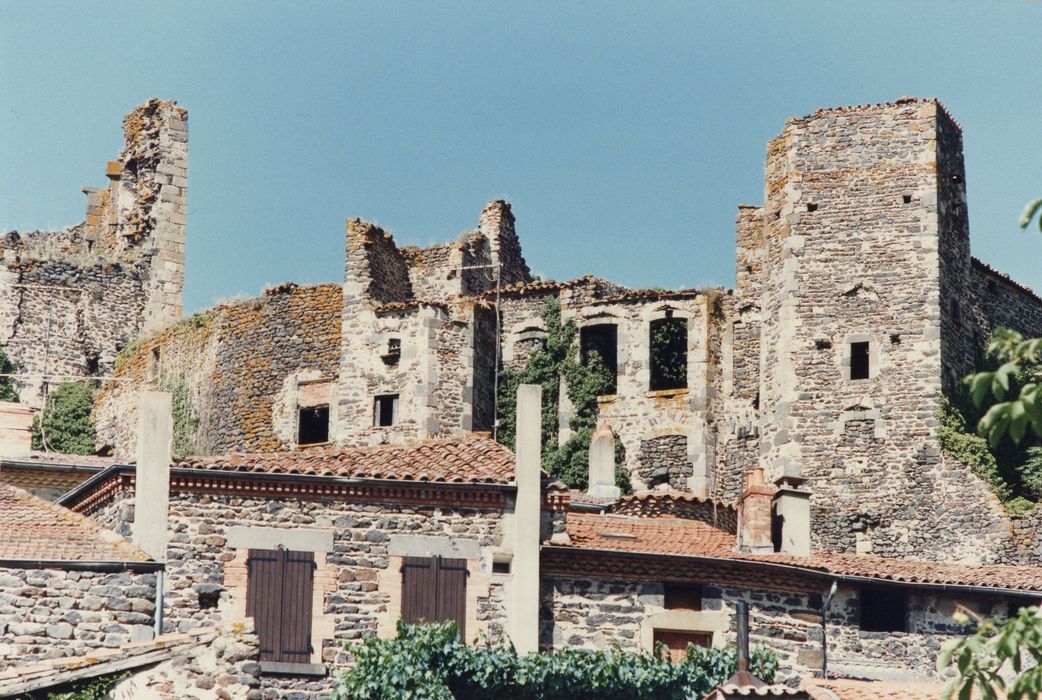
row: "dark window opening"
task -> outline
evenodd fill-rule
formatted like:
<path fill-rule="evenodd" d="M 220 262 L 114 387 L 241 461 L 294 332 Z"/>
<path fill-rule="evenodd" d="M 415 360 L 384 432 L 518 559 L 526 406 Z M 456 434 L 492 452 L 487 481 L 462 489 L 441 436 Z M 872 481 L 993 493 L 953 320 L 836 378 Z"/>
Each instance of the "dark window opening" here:
<path fill-rule="evenodd" d="M 753 402 L 753 406 L 754 410 L 759 410 L 760 406 L 760 395 L 759 391 L 757 391 L 754 398 Z"/>
<path fill-rule="evenodd" d="M 850 379 L 854 380 L 863 379 L 868 379 L 870 375 L 869 342 L 854 342 L 850 344 Z"/>
<path fill-rule="evenodd" d="M 751 265 L 747 265 L 745 269 L 746 271 L 746 273 L 752 273 L 753 269 Z"/>
<path fill-rule="evenodd" d="M 911 203 L 912 199 L 912 195 L 908 194 L 906 194 L 902 196 L 903 204 L 907 204 Z"/>
<path fill-rule="evenodd" d="M 220 590 L 214 591 L 207 590 L 198 592 L 198 605 L 201 610 L 217 609 L 220 598 Z"/>
<path fill-rule="evenodd" d="M 818 204 L 814 203 L 808 203 L 807 206 L 807 211 L 810 212 L 816 212 L 818 209 Z"/>
<path fill-rule="evenodd" d="M 670 584 L 664 585 L 664 608 L 672 610 L 679 610 L 702 611 L 702 587 L 698 585 Z"/>
<path fill-rule="evenodd" d="M 682 389 L 687 387 L 687 353 L 688 335 L 687 320 L 680 318 L 667 318 L 652 321 L 650 325 L 650 367 L 651 371 L 650 390 Z"/>
<path fill-rule="evenodd" d="M 325 443 L 329 441 L 329 405 L 302 407 L 298 409 L 298 435 L 297 444 L 302 445 Z"/>
<path fill-rule="evenodd" d="M 402 595 L 401 610 L 402 620 L 407 623 L 455 621 L 462 639 L 466 639 L 465 621 L 466 615 L 466 582 L 468 574 L 466 559 L 405 557 L 401 568 L 402 580 Z"/>
<path fill-rule="evenodd" d="M 893 344 L 900 344 L 901 342 L 901 337 L 899 333 L 895 333 L 890 335 L 890 342 Z"/>
<path fill-rule="evenodd" d="M 828 349 L 832 348 L 832 341 L 827 338 L 820 338 L 815 340 L 815 348 L 821 350 Z"/>
<path fill-rule="evenodd" d="M 951 313 L 952 321 L 956 328 L 961 328 L 962 324 L 961 313 L 961 308 L 957 300 L 952 300 L 951 305 Z"/>
<path fill-rule="evenodd" d="M 149 361 L 149 377 L 150 381 L 158 381 L 159 377 L 159 367 L 161 356 L 161 348 L 157 346 L 152 349 Z"/>
<path fill-rule="evenodd" d="M 1016 597 L 1008 599 L 1007 603 L 1007 617 L 1016 617 L 1023 609 L 1031 607 L 1036 607 L 1040 605 L 1040 601 L 1037 599 L 1022 597 Z"/>
<path fill-rule="evenodd" d="M 291 663 L 308 663 L 311 657 L 312 593 L 315 562 L 312 552 L 296 552 L 283 549 L 267 550 L 250 549 L 247 562 L 247 596 L 246 615 L 253 618 L 259 642 L 260 661 Z"/>
<path fill-rule="evenodd" d="M 98 376 L 100 369 L 99 357 L 96 355 L 90 354 L 86 356 L 85 367 L 87 376 Z"/>
<path fill-rule="evenodd" d="M 383 361 L 387 364 L 396 364 L 399 362 L 401 355 L 401 338 L 389 338 L 388 340 L 387 351 L 381 356 Z"/>
<path fill-rule="evenodd" d="M 496 574 L 509 574 L 511 571 L 511 562 L 508 560 L 501 560 L 497 561 L 493 561 L 492 572 Z"/>
<path fill-rule="evenodd" d="M 580 341 L 581 359 L 584 364 L 604 379 L 598 395 L 611 395 L 616 393 L 617 387 L 617 326 L 613 324 L 597 324 L 580 328 Z"/>
<path fill-rule="evenodd" d="M 773 212 L 773 218 L 776 220 L 780 219 L 780 211 L 777 211 Z"/>
<path fill-rule="evenodd" d="M 902 632 L 907 631 L 907 614 L 908 602 L 906 593 L 892 589 L 867 587 L 860 590 L 859 594 L 860 604 L 860 614 L 859 627 L 861 631 L 880 632 Z"/>
<path fill-rule="evenodd" d="M 376 396 L 374 400 L 374 427 L 388 427 L 393 426 L 397 423 L 398 405 L 398 394 L 386 395 Z"/>

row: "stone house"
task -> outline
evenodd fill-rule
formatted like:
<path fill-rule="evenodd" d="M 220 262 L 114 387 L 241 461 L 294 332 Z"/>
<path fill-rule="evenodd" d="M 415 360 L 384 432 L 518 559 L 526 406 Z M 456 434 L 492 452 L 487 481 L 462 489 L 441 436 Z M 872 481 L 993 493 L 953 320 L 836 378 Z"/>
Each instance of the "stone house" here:
<path fill-rule="evenodd" d="M 50 503 L 17 488 L 0 483 L 0 669 L 58 657 L 78 656 L 95 649 L 116 648 L 124 644 L 151 639 L 154 621 L 156 575 L 164 566 L 127 540 L 86 517 Z"/>

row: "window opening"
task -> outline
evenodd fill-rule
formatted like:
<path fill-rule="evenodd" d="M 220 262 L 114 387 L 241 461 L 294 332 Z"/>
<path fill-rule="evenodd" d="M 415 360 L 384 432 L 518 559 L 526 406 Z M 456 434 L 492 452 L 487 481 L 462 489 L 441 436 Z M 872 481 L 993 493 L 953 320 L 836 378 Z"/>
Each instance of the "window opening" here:
<path fill-rule="evenodd" d="M 389 365 L 398 363 L 401 356 L 401 338 L 389 338 L 388 340 L 387 351 L 381 357 L 384 362 Z"/>
<path fill-rule="evenodd" d="M 396 425 L 397 421 L 399 394 L 384 395 L 376 396 L 374 400 L 374 427 L 388 427 Z"/>
<path fill-rule="evenodd" d="M 854 380 L 863 379 L 868 379 L 870 375 L 869 342 L 854 342 L 850 344 L 850 379 Z"/>
<path fill-rule="evenodd" d="M 698 647 L 710 647 L 712 643 L 712 634 L 708 632 L 697 632 L 660 629 L 655 629 L 653 635 L 654 644 L 663 644 L 667 649 L 671 663 L 679 663 L 685 660 L 687 656 L 687 648 L 689 644 Z"/>
<path fill-rule="evenodd" d="M 161 348 L 157 346 L 152 348 L 149 358 L 148 372 L 149 380 L 155 382 L 159 380 L 159 367 L 161 356 Z"/>
<path fill-rule="evenodd" d="M 859 628 L 863 631 L 880 632 L 902 632 L 907 631 L 907 614 L 908 602 L 906 594 L 895 589 L 866 587 L 860 590 L 859 595 L 861 609 L 860 614 Z"/>
<path fill-rule="evenodd" d="M 511 560 L 497 560 L 493 561 L 492 572 L 496 574 L 509 574 L 511 571 Z"/>
<path fill-rule="evenodd" d="M 300 445 L 304 445 L 325 443 L 329 441 L 329 406 L 324 404 L 319 406 L 303 407 L 298 408 L 298 438 L 296 442 Z"/>
<path fill-rule="evenodd" d="M 816 212 L 818 208 L 818 204 L 814 203 L 808 203 L 807 206 L 807 211 L 810 212 Z"/>
<path fill-rule="evenodd" d="M 688 336 L 687 319 L 679 318 L 666 318 L 652 321 L 650 325 L 650 367 L 651 371 L 650 386 L 651 391 L 687 388 L 687 352 Z"/>
<path fill-rule="evenodd" d="M 610 395 L 615 394 L 617 390 L 617 326 L 613 324 L 596 324 L 580 328 L 580 339 L 581 361 L 589 368 L 596 370 L 603 368 L 607 387 L 600 393 Z"/>
<path fill-rule="evenodd" d="M 953 299 L 951 303 L 951 314 L 953 323 L 956 328 L 961 328 L 962 324 L 961 313 L 961 308 L 959 302 Z"/>
<path fill-rule="evenodd" d="M 259 641 L 260 660 L 289 663 L 308 663 L 311 657 L 312 593 L 315 562 L 312 552 L 296 552 L 283 549 L 267 550 L 250 549 L 247 564 L 247 616 L 253 617 Z"/>
<path fill-rule="evenodd" d="M 702 611 L 702 587 L 697 585 L 673 584 L 665 584 L 664 589 L 664 608 L 672 610 L 679 610 Z"/>
<path fill-rule="evenodd" d="M 911 203 L 912 199 L 912 195 L 908 194 L 902 195 L 903 203 L 907 204 Z"/>

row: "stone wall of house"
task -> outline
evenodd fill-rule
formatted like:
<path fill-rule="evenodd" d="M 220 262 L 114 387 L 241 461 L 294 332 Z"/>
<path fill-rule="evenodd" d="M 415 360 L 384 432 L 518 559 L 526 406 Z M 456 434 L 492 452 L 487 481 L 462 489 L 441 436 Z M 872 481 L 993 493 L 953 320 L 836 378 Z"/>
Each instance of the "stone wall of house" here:
<path fill-rule="evenodd" d="M 114 445 L 117 455 L 134 455 L 138 394 L 142 389 L 168 388 L 181 381 L 186 387 L 191 400 L 195 452 L 201 454 L 234 451 L 271 451 L 295 447 L 298 381 L 336 380 L 339 369 L 341 286 L 329 284 L 305 287 L 289 284 L 267 290 L 261 298 L 218 306 L 141 340 L 123 355 L 114 375 L 122 381 L 106 383 L 95 402 L 94 417 L 100 445 Z"/>
<path fill-rule="evenodd" d="M 22 401 L 36 407 L 42 406 L 46 384 L 54 385 L 84 377 L 108 375 L 113 370 L 118 352 L 141 334 L 157 330 L 182 317 L 184 235 L 187 182 L 187 112 L 173 102 L 152 99 L 134 110 L 124 118 L 125 144 L 117 159 L 107 164 L 108 188 L 87 188 L 87 214 L 85 222 L 59 231 L 7 232 L 0 241 L 0 343 L 22 372 L 16 384 Z"/>
<path fill-rule="evenodd" d="M 1006 616 L 1007 601 L 1001 598 L 965 600 L 930 594 L 916 594 L 909 597 L 908 632 L 866 632 L 859 630 L 860 606 L 856 591 L 840 587 L 828 613 L 827 637 L 829 668 L 835 673 L 850 672 L 857 676 L 892 678 L 902 675 L 936 675 L 936 658 L 942 642 L 971 633 L 971 626 L 954 621 L 957 603 L 986 616 Z M 666 612 L 663 584 L 655 582 L 612 581 L 600 579 L 568 579 L 555 577 L 543 580 L 541 612 L 541 648 L 586 648 L 607 649 L 614 645 L 633 652 L 642 649 L 641 625 Z M 819 674 L 822 663 L 822 595 L 706 585 L 702 587 L 702 612 L 714 615 L 722 613 L 730 619 L 721 643 L 736 644 L 735 603 L 744 600 L 749 604 L 751 647 L 764 646 L 779 655 L 779 683 Z"/>
<path fill-rule="evenodd" d="M 84 655 L 94 649 L 115 647 L 152 638 L 156 578 L 154 574 L 84 572 L 49 569 L 6 569 L 0 569 L 0 669 L 50 658 Z"/>
<path fill-rule="evenodd" d="M 468 639 L 484 630 L 494 634 L 504 630 L 506 612 L 503 585 L 509 577 L 491 576 L 493 554 L 503 548 L 503 513 L 495 509 L 459 509 L 431 506 L 380 505 L 330 500 L 320 502 L 291 498 L 283 500 L 175 493 L 171 500 L 170 538 L 165 586 L 166 632 L 184 631 L 242 617 L 245 596 L 245 553 L 228 546 L 228 529 L 235 526 L 333 531 L 333 552 L 315 555 L 320 567 L 316 580 L 325 572 L 330 586 L 324 594 L 324 612 L 332 621 L 330 633 L 321 646 L 321 660 L 332 668 L 349 662 L 341 642 L 359 640 L 394 628 L 388 610 L 396 593 L 380 577 L 394 572 L 388 547 L 396 536 L 426 536 L 459 542 L 473 541 L 481 553 L 468 579 L 468 586 L 482 586 L 478 579 L 489 578 L 477 601 L 477 624 L 481 629 L 467 630 Z M 297 698 L 319 696 L 330 691 L 332 679 L 283 676 L 264 676 L 265 698 Z M 114 525 L 117 531 L 126 531 L 135 514 L 126 493 L 92 516 Z M 235 563 L 242 569 L 237 579 L 230 571 Z"/>

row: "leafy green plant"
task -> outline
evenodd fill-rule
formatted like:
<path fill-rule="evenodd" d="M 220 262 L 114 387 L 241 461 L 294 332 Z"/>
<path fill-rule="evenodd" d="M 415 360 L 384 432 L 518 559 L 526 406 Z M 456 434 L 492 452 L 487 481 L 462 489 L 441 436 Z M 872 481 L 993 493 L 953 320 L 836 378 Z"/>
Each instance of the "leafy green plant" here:
<path fill-rule="evenodd" d="M 16 366 L 10 359 L 6 353 L 4 348 L 0 345 L 0 401 L 13 402 L 19 402 L 19 397 L 15 387 L 14 377 L 10 376 L 15 372 Z"/>
<path fill-rule="evenodd" d="M 944 698 L 974 699 L 987 700 L 1037 698 L 1042 694 L 1042 618 L 1037 607 L 1025 607 L 1001 624 L 993 620 L 981 621 L 975 634 L 945 644 L 938 659 L 938 668 L 942 671 L 955 671 L 956 675 L 946 686 Z"/>
<path fill-rule="evenodd" d="M 198 453 L 198 447 L 196 438 L 199 425 L 199 420 L 195 413 L 191 400 L 188 383 L 184 376 L 180 375 L 172 379 L 163 379 L 160 383 L 160 388 L 171 393 L 173 430 L 172 439 L 172 453 L 174 457 L 181 458 Z"/>
<path fill-rule="evenodd" d="M 990 450 L 987 440 L 969 430 L 964 416 L 949 397 L 942 395 L 938 417 L 940 422 L 938 434 L 941 447 L 943 451 L 969 467 L 980 478 L 987 483 L 989 487 L 1001 501 L 1008 502 L 1013 496 L 1013 490 L 1001 473 L 995 457 Z"/>
<path fill-rule="evenodd" d="M 498 441 L 514 450 L 516 437 L 516 391 L 520 384 L 539 384 L 543 389 L 541 423 L 542 463 L 546 471 L 573 488 L 586 488 L 588 480 L 588 458 L 590 442 L 598 417 L 598 396 L 607 393 L 614 382 L 611 372 L 598 353 L 590 351 L 584 363 L 580 355 L 575 322 L 562 322 L 559 300 L 552 298 L 546 302 L 543 318 L 547 333 L 545 345 L 535 350 L 521 369 L 505 368 L 500 371 Z M 574 433 L 562 444 L 558 445 L 558 403 L 562 379 L 574 409 L 568 426 Z M 622 446 L 617 443 L 616 483 L 625 492 L 632 490 L 623 465 Z"/>
<path fill-rule="evenodd" d="M 333 697 L 340 700 L 451 700 L 458 697 L 473 700 L 630 700 L 634 698 L 654 698 L 663 700 L 700 698 L 735 672 L 736 660 L 734 649 L 689 647 L 685 659 L 671 664 L 661 645 L 653 652 L 630 653 L 617 648 L 604 651 L 573 649 L 520 656 L 511 645 L 488 643 L 479 647 L 462 644 L 455 623 L 413 626 L 399 621 L 396 639 L 368 638 L 361 643 L 344 645 L 354 658 L 354 665 L 339 674 Z M 778 665 L 776 656 L 761 649 L 752 654 L 751 670 L 766 681 L 772 682 Z"/>
<path fill-rule="evenodd" d="M 121 681 L 130 676 L 130 672 L 117 672 L 67 684 L 56 689 L 51 689 L 35 691 L 19 696 L 16 700 L 106 700 L 111 697 L 111 691 Z"/>
<path fill-rule="evenodd" d="M 91 413 L 95 391 L 87 382 L 64 383 L 48 394 L 42 417 L 38 416 L 34 419 L 32 431 L 32 448 L 39 450 L 45 449 L 67 454 L 93 454 L 95 450 L 95 430 L 91 420 Z"/>

